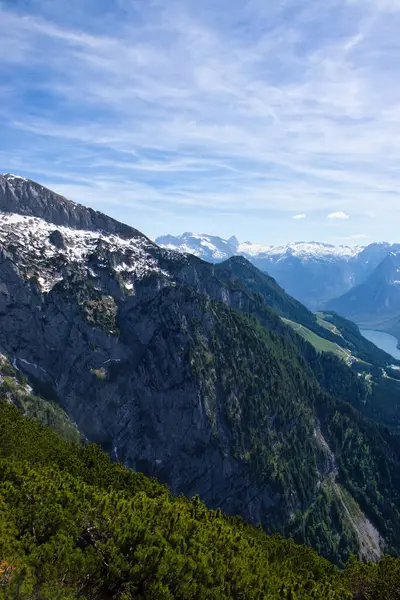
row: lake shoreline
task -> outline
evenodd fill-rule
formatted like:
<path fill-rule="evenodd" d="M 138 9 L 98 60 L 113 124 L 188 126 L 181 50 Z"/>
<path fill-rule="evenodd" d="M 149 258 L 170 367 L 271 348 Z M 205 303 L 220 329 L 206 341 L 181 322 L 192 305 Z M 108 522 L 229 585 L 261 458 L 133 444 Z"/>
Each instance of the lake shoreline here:
<path fill-rule="evenodd" d="M 371 329 L 361 329 L 360 327 L 360 331 L 363 336 L 364 337 L 373 343 L 382 350 L 397 360 L 400 360 L 400 344 L 398 339 L 391 334 L 384 331 Z"/>

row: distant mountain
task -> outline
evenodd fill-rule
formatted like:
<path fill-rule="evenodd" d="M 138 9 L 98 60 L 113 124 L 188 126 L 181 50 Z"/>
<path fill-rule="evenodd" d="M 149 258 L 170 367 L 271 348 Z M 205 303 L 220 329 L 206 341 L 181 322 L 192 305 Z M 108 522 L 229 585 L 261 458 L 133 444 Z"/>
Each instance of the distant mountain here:
<path fill-rule="evenodd" d="M 364 249 L 362 247 L 338 246 L 314 242 L 304 242 L 290 243 L 284 246 L 276 246 L 253 243 L 249 241 L 241 242 L 234 236 L 226 240 L 220 237 L 206 234 L 198 234 L 187 232 L 179 236 L 165 235 L 157 238 L 155 242 L 164 247 L 181 252 L 188 252 L 211 262 L 218 262 L 225 260 L 233 255 L 241 255 L 249 258 L 269 260 L 275 263 L 283 257 L 294 256 L 305 261 L 317 259 L 333 260 L 336 258 L 349 259 L 355 256 Z"/>
<path fill-rule="evenodd" d="M 165 248 L 183 253 L 189 253 L 209 262 L 220 262 L 229 258 L 237 253 L 237 248 L 238 244 L 237 239 L 233 237 L 228 240 L 224 240 L 220 237 L 207 235 L 197 234 L 186 232 L 182 236 L 176 237 L 169 235 L 161 236 L 156 239 L 156 243 Z"/>
<path fill-rule="evenodd" d="M 31 387 L 46 401 L 57 401 L 82 436 L 101 445 L 116 461 L 165 482 L 175 494 L 199 495 L 208 506 L 242 516 L 252 524 L 261 523 L 266 530 L 284 533 L 315 547 L 340 565 L 352 552 L 373 560 L 386 550 L 400 553 L 400 450 L 396 433 L 400 427 L 396 391 L 400 384 L 386 375 L 393 360 L 361 337 L 357 327 L 327 311 L 316 316 L 244 257 L 232 256 L 216 265 L 191 255 L 160 247 L 138 231 L 60 196 L 38 184 L 13 175 L 0 176 L 0 351 L 18 373 L 24 373 Z M 27 414 L 47 410 L 46 405 L 26 397 L 27 389 L 19 390 Z M 291 255 L 307 263 L 304 253 L 315 254 L 313 245 L 291 248 Z M 15 381 L 5 380 L 11 396 Z M 382 382 L 394 388 L 382 394 Z M 63 411 L 55 422 L 65 424 Z M 320 250 L 332 257 L 336 250 Z M 201 248 L 212 241 L 200 239 Z M 231 248 L 241 244 L 230 239 Z"/>
<path fill-rule="evenodd" d="M 374 270 L 365 281 L 338 298 L 330 301 L 328 307 L 340 314 L 353 320 L 366 327 L 388 330 L 392 327 L 393 322 L 400 318 L 400 252 L 390 252 Z"/>
<path fill-rule="evenodd" d="M 303 242 L 291 243 L 284 246 L 270 246 L 248 242 L 240 242 L 234 236 L 226 240 L 219 237 L 202 234 L 185 233 L 181 236 L 163 236 L 156 239 L 157 244 L 169 249 L 193 254 L 207 261 L 217 263 L 236 255 L 244 256 L 258 268 L 274 277 L 277 281 L 288 293 L 313 310 L 321 309 L 328 301 L 345 293 L 357 284 L 362 283 L 379 264 L 391 251 L 400 250 L 400 245 L 391 245 L 387 243 L 375 243 L 366 247 L 354 246 L 337 246 L 314 242 Z"/>

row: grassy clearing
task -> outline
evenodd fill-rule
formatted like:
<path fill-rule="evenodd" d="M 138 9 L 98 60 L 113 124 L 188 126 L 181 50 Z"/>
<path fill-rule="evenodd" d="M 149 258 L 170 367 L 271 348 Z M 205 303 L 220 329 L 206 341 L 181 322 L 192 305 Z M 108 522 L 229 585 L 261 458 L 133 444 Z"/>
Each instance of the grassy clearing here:
<path fill-rule="evenodd" d="M 327 320 L 324 319 L 324 313 L 316 313 L 317 321 L 319 325 L 330 331 L 336 335 L 342 338 L 343 338 L 342 334 L 338 328 L 332 323 Z"/>
<path fill-rule="evenodd" d="M 318 352 L 330 352 L 335 354 L 347 363 L 351 361 L 352 356 L 350 351 L 342 348 L 337 344 L 334 343 L 319 336 L 307 328 L 295 322 L 283 317 L 283 321 L 292 327 L 296 332 L 313 345 Z"/>

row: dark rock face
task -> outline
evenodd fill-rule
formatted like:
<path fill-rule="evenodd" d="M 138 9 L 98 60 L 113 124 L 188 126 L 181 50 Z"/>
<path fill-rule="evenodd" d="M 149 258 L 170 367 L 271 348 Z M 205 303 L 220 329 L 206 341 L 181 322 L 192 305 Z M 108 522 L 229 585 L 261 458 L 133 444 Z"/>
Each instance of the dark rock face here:
<path fill-rule="evenodd" d="M 70 273 L 44 295 L 34 277 L 27 280 L 14 263 L 14 257 L 2 248 L 0 260 L 0 344 L 27 374 L 52 387 L 68 413 L 88 439 L 98 442 L 113 455 L 127 465 L 166 482 L 173 491 L 191 495 L 198 493 L 211 506 L 219 506 L 233 514 L 240 513 L 253 522 L 268 522 L 275 513 L 275 523 L 283 522 L 283 515 L 289 508 L 288 500 L 277 487 L 259 481 L 256 474 L 233 450 L 233 440 L 225 421 L 223 404 L 217 409 L 212 369 L 199 378 L 194 375 L 189 356 L 196 336 L 205 337 L 214 329 L 216 317 L 210 304 L 199 303 L 197 296 L 188 292 L 187 283 L 200 289 L 203 276 L 208 291 L 233 306 L 250 306 L 252 301 L 246 294 L 222 289 L 213 275 L 213 267 L 204 263 L 178 258 L 177 262 L 160 252 L 160 262 L 177 283 L 171 287 L 169 280 L 157 274 L 135 282 L 134 295 L 127 295 L 120 290 L 120 298 L 114 293 L 115 279 L 105 277 L 104 268 L 90 267 L 97 277 L 86 279 L 69 265 Z M 106 308 L 97 312 L 98 304 Z"/>
<path fill-rule="evenodd" d="M 35 182 L 8 174 L 0 176 L 0 210 L 4 212 L 11 212 L 40 218 L 50 223 L 71 228 L 92 231 L 100 231 L 105 233 L 118 235 L 124 238 L 131 238 L 141 234 L 135 229 L 119 222 L 99 212 L 70 201 Z"/>
<path fill-rule="evenodd" d="M 248 393 L 242 381 L 241 370 L 250 350 L 244 342 L 233 349 L 248 326 L 236 323 L 229 308 L 251 313 L 257 311 L 258 301 L 244 288 L 216 273 L 216 267 L 193 257 L 163 250 L 138 232 L 94 211 L 78 206 L 32 182 L 5 175 L 0 181 L 0 223 L 0 347 L 31 377 L 39 381 L 55 394 L 85 437 L 99 443 L 119 460 L 167 483 L 173 491 L 191 495 L 197 492 L 211 506 L 241 514 L 254 523 L 261 521 L 272 528 L 283 526 L 288 514 L 302 503 L 295 489 L 287 489 L 257 471 L 245 454 L 252 444 L 244 417 Z M 283 368 L 264 343 L 261 355 L 254 358 L 255 364 L 271 363 L 275 374 Z M 266 397 L 272 416 L 282 399 L 276 382 L 276 391 Z M 298 411 L 299 403 L 307 401 L 305 391 L 298 391 L 293 383 L 293 411 Z M 307 431 L 313 428 L 313 418 L 300 411 L 299 425 Z M 272 444 L 273 432 L 267 418 L 262 435 L 265 445 Z M 279 328 L 284 327 L 279 318 L 266 313 L 259 317 Z M 313 436 L 304 434 L 305 445 L 318 451 Z M 215 346 L 222 337 L 226 338 L 224 351 Z M 311 480 L 316 487 L 319 476 L 315 467 Z M 230 354 L 230 363 L 225 365 L 224 356 Z M 221 321 L 232 325 L 221 329 Z"/>

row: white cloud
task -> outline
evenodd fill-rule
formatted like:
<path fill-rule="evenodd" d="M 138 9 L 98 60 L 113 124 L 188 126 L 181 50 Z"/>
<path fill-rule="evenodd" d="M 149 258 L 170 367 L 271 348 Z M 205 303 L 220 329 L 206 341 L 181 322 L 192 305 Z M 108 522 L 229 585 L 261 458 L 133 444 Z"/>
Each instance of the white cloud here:
<path fill-rule="evenodd" d="M 297 214 L 292 217 L 295 220 L 301 220 L 306 218 L 306 214 L 302 213 L 301 214 Z"/>
<path fill-rule="evenodd" d="M 345 220 L 349 219 L 349 215 L 344 212 L 340 211 L 336 212 L 335 212 L 328 214 L 327 218 L 329 219 L 338 220 Z"/>

